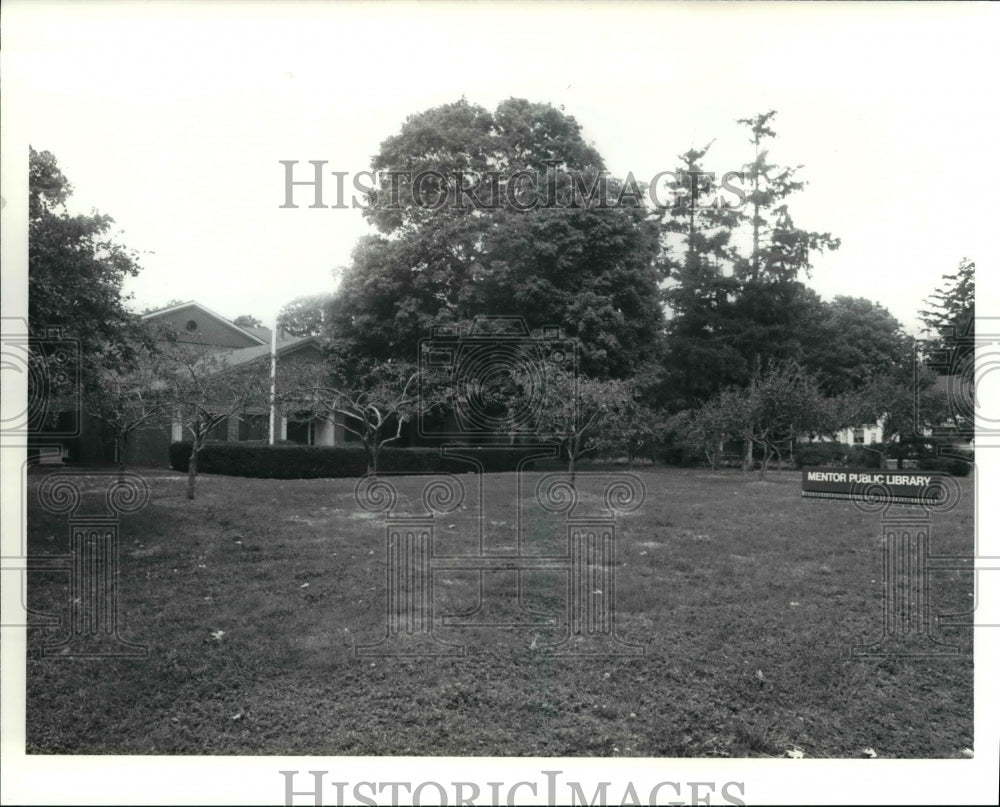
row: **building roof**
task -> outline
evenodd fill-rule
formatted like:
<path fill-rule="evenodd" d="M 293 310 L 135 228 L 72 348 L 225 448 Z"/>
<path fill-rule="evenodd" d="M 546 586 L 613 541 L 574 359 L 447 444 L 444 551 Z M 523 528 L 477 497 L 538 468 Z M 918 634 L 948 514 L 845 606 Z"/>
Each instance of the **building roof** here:
<path fill-rule="evenodd" d="M 241 366 L 269 356 L 271 351 L 270 344 L 259 346 L 235 349 L 222 354 L 221 358 L 228 367 Z M 307 346 L 311 345 L 320 350 L 322 346 L 314 336 L 286 338 L 278 342 L 275 353 L 280 357 L 296 352 Z"/>
<path fill-rule="evenodd" d="M 261 336 L 259 332 L 263 329 L 254 328 L 250 329 L 241 327 L 196 301 L 188 301 L 144 314 L 140 316 L 144 321 L 158 318 L 170 314 L 176 313 L 188 308 L 194 308 L 225 326 L 231 329 L 261 345 L 269 344 L 270 336 L 270 330 L 264 329 L 267 335 Z"/>

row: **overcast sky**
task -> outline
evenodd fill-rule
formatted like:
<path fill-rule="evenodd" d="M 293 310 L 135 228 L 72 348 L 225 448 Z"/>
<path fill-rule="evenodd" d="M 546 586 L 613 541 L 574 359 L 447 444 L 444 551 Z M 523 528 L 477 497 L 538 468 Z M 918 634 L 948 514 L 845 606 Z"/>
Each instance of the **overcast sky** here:
<path fill-rule="evenodd" d="M 6 36 L 5 103 L 25 110 L 17 131 L 37 149 L 52 151 L 75 188 L 74 207 L 113 215 L 126 243 L 142 252 L 143 275 L 128 285 L 138 307 L 161 305 L 171 298 L 197 299 L 227 317 L 249 313 L 269 322 L 281 305 L 298 295 L 335 289 L 334 268 L 348 264 L 353 245 L 369 229 L 357 210 L 308 209 L 304 190 L 300 209 L 278 209 L 284 198 L 282 160 L 326 160 L 330 171 L 363 172 L 383 139 L 397 132 L 407 115 L 463 97 L 490 108 L 511 95 L 553 104 L 575 116 L 614 174 L 645 180 L 676 165 L 676 154 L 716 138 L 705 167 L 720 173 L 741 168 L 751 149 L 735 119 L 776 108 L 778 135 L 771 154 L 781 164 L 803 164 L 809 187 L 791 204 L 797 223 L 841 237 L 841 250 L 819 258 L 812 282 L 821 295 L 864 295 L 885 305 L 910 327 L 923 300 L 964 255 L 984 266 L 995 256 L 996 191 L 990 186 L 998 137 L 995 78 L 996 11 L 988 5 L 699 5 L 395 6 L 387 10 L 366 4 L 16 4 L 4 9 L 18 36 Z"/>

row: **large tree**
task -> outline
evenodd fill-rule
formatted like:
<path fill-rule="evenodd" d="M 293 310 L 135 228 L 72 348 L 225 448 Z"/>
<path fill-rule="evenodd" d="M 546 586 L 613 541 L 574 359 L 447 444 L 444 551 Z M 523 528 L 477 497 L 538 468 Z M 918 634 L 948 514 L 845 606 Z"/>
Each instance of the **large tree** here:
<path fill-rule="evenodd" d="M 884 467 L 888 458 L 902 459 L 920 454 L 936 443 L 932 431 L 943 423 L 949 414 L 947 395 L 936 386 L 937 373 L 915 363 L 908 374 L 902 371 L 873 377 L 862 387 L 839 396 L 836 400 L 842 426 L 848 427 L 864 424 L 878 424 L 881 428 L 881 439 L 864 447 L 878 455 L 880 466 Z"/>
<path fill-rule="evenodd" d="M 750 235 L 749 252 L 739 264 L 737 272 L 749 282 L 797 280 L 801 272 L 810 275 L 813 253 L 838 249 L 840 240 L 830 234 L 805 230 L 796 226 L 789 211 L 788 197 L 804 189 L 806 183 L 795 177 L 803 166 L 791 167 L 769 162 L 770 152 L 766 145 L 778 135 L 772 127 L 777 111 L 771 111 L 737 121 L 750 131 L 750 141 L 754 147 L 754 159 L 745 166 L 745 176 L 748 188 L 748 210 L 743 212 Z"/>
<path fill-rule="evenodd" d="M 806 187 L 796 176 L 800 167 L 782 167 L 770 160 L 768 144 L 777 135 L 773 128 L 774 111 L 738 121 L 750 129 L 753 157 L 744 167 L 743 184 L 745 203 L 738 208 L 716 193 L 716 179 L 702 168 L 709 146 L 680 155 L 681 166 L 674 172 L 681 190 L 662 224 L 665 262 L 672 276 L 663 296 L 670 310 L 660 401 L 672 410 L 696 408 L 728 385 L 746 386 L 752 377 L 784 361 L 797 361 L 815 371 L 813 351 L 823 345 L 820 326 L 832 316 L 816 293 L 804 285 L 801 276 L 809 277 L 815 254 L 840 244 L 831 235 L 797 228 L 789 210 L 789 198 Z"/>
<path fill-rule="evenodd" d="M 647 218 L 637 183 L 608 178 L 599 154 L 583 140 L 577 121 L 550 106 L 510 98 L 492 112 L 463 100 L 409 117 L 398 134 L 386 140 L 373 160 L 372 169 L 395 179 L 379 186 L 365 215 L 381 231 L 360 241 L 331 309 L 331 337 L 340 349 L 374 358 L 414 359 L 418 342 L 435 324 L 466 324 L 480 315 L 522 315 L 532 327 L 559 326 L 567 336 L 580 338 L 581 370 L 592 376 L 625 377 L 652 354 L 663 322 L 658 298 L 657 225 Z"/>
<path fill-rule="evenodd" d="M 908 374 L 912 369 L 912 356 L 909 341 L 901 324 L 885 307 L 864 298 L 837 295 L 831 302 L 824 302 L 820 317 L 812 322 L 803 323 L 805 347 L 804 363 L 818 378 L 825 395 L 837 395 L 861 388 L 876 379 Z"/>
<path fill-rule="evenodd" d="M 29 155 L 29 323 L 32 335 L 45 337 L 58 328 L 62 339 L 75 340 L 79 349 L 84 387 L 92 387 L 100 383 L 102 369 L 126 369 L 133 363 L 137 346 L 147 344 L 149 337 L 136 315 L 126 308 L 127 298 L 121 289 L 126 278 L 136 276 L 140 270 L 136 253 L 116 240 L 111 217 L 94 211 L 89 215 L 70 215 L 65 205 L 74 190 L 50 152 L 31 149 Z"/>
<path fill-rule="evenodd" d="M 918 313 L 929 332 L 929 351 L 933 356 L 933 362 L 940 372 L 958 374 L 971 372 L 966 366 L 974 357 L 975 315 L 975 262 L 963 257 L 955 273 L 943 275 L 943 283 L 925 302 L 926 307 Z"/>
<path fill-rule="evenodd" d="M 741 382 L 745 374 L 745 362 L 730 333 L 733 299 L 740 285 L 732 270 L 737 257 L 731 236 L 740 219 L 734 207 L 709 203 L 714 193 L 712 177 L 703 168 L 702 162 L 710 147 L 692 149 L 679 157 L 680 165 L 674 171 L 676 192 L 662 222 L 663 263 L 670 274 L 663 296 L 669 312 L 663 385 L 669 389 L 667 398 L 674 407 L 695 406 L 728 384 Z"/>
<path fill-rule="evenodd" d="M 309 336 L 318 337 L 323 336 L 330 306 L 333 298 L 331 294 L 321 293 L 297 297 L 285 304 L 278 313 L 277 326 L 293 336 L 300 337 Z"/>

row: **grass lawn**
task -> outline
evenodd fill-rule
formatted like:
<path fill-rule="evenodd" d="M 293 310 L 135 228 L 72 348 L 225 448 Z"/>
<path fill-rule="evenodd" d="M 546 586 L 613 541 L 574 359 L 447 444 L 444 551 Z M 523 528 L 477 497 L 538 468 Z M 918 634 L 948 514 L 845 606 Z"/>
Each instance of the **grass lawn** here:
<path fill-rule="evenodd" d="M 464 657 L 358 658 L 354 646 L 375 643 L 386 631 L 386 549 L 383 516 L 364 511 L 354 499 L 355 480 L 274 481 L 202 475 L 195 502 L 184 499 L 185 478 L 160 471 L 149 471 L 150 503 L 121 522 L 120 605 L 122 636 L 150 647 L 147 659 L 43 658 L 40 647 L 63 636 L 59 627 L 30 630 L 27 676 L 27 740 L 29 753 L 730 757 L 782 756 L 795 747 L 809 757 L 859 758 L 870 748 L 881 757 L 958 758 L 973 745 L 972 628 L 935 629 L 940 639 L 963 652 L 948 657 L 851 658 L 851 646 L 877 643 L 882 631 L 882 529 L 879 515 L 862 513 L 850 502 L 801 500 L 799 473 L 775 472 L 767 483 L 739 473 L 655 468 L 640 472 L 648 492 L 642 509 L 618 517 L 616 619 L 621 640 L 645 649 L 644 656 L 561 657 L 547 649 L 565 632 L 566 573 L 555 571 L 521 572 L 522 603 L 535 613 L 528 626 L 510 629 L 437 626 L 437 638 L 466 647 Z M 485 476 L 486 490 L 480 502 L 476 476 L 467 475 L 465 504 L 436 520 L 436 553 L 475 553 L 480 523 L 490 550 L 514 549 L 517 475 Z M 933 516 L 933 554 L 973 554 L 973 480 L 960 479 L 964 497 L 957 510 Z M 44 474 L 29 474 L 29 552 L 35 555 L 67 553 L 67 519 L 40 511 L 35 491 Z M 477 607 L 479 573 L 442 568 L 434 573 L 434 619 Z M 963 571 L 930 572 L 931 614 L 967 612 L 973 605 L 973 574 Z M 55 570 L 29 574 L 29 604 L 40 611 L 68 614 L 68 574 Z M 524 507 L 524 552 L 537 554 L 565 544 L 558 516 Z M 516 570 L 483 574 L 484 600 L 501 619 L 518 617 Z M 399 510 L 417 512 L 425 477 L 395 477 Z M 593 515 L 599 503 L 587 477 L 579 482 L 581 504 Z M 103 505 L 95 481 L 83 507 Z M 532 494 L 540 474 L 526 474 L 522 483 Z"/>

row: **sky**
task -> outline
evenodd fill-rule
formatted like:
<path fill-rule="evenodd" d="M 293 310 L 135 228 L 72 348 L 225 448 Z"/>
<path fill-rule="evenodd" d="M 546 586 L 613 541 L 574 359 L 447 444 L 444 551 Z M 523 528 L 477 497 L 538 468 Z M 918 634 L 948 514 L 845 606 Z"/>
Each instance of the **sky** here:
<path fill-rule="evenodd" d="M 817 257 L 811 284 L 826 298 L 841 294 L 867 297 L 884 305 L 912 331 L 923 301 L 964 256 L 984 265 L 997 256 L 991 165 L 998 134 L 992 53 L 997 14 L 989 5 L 854 5 L 656 4 L 460 5 L 393 5 L 389 11 L 364 3 L 100 3 L 14 4 L 5 13 L 18 23 L 16 38 L 5 37 L 5 104 L 26 110 L 16 132 L 36 149 L 51 151 L 74 186 L 73 210 L 97 209 L 115 218 L 122 242 L 139 251 L 142 275 L 126 284 L 138 309 L 194 298 L 228 318 L 248 313 L 269 323 L 282 305 L 297 296 L 333 290 L 359 236 L 371 231 L 358 209 L 309 209 L 308 188 L 296 192 L 299 209 L 279 209 L 284 200 L 284 160 L 298 160 L 302 179 L 311 176 L 308 160 L 326 160 L 328 171 L 364 172 L 384 139 L 397 132 L 408 115 L 465 97 L 490 109 L 511 96 L 552 103 L 577 119 L 614 174 L 646 180 L 677 165 L 677 154 L 715 140 L 704 165 L 720 174 L 743 167 L 752 149 L 736 119 L 775 109 L 778 136 L 770 150 L 776 163 L 801 166 L 809 187 L 790 202 L 797 224 L 840 237 L 840 250 Z"/>
<path fill-rule="evenodd" d="M 72 209 L 113 215 L 124 243 L 139 251 L 143 272 L 126 287 L 137 310 L 193 298 L 226 317 L 250 314 L 269 324 L 283 304 L 300 295 L 333 290 L 358 238 L 370 231 L 358 210 L 284 209 L 284 160 L 326 160 L 328 171 L 364 172 L 384 139 L 398 132 L 407 116 L 463 97 L 491 109 L 510 96 L 553 104 L 574 116 L 615 175 L 646 180 L 677 165 L 677 154 L 715 140 L 704 167 L 722 174 L 750 160 L 750 146 L 735 119 L 777 109 L 774 160 L 802 168 L 808 189 L 790 202 L 797 224 L 840 237 L 841 249 L 817 258 L 811 284 L 822 296 L 859 295 L 883 304 L 914 333 L 921 303 L 964 256 L 976 260 L 980 316 L 1000 315 L 996 285 L 998 204 L 995 179 L 998 127 L 996 47 L 1000 5 L 981 3 L 713 3 L 403 4 L 292 2 L 61 2 L 5 0 L 2 11 L 3 316 L 26 311 L 26 146 L 51 151 L 75 188 Z M 231 757 L 196 767 L 191 760 L 129 759 L 107 758 L 79 760 L 20 759 L 21 784 L 41 804 L 98 792 L 94 802 L 274 803 L 280 762 Z M 860 777 L 850 761 L 800 761 L 794 775 L 730 760 L 724 777 L 746 779 L 757 803 L 917 801 L 961 803 L 977 784 L 995 788 L 995 759 L 977 758 L 974 769 L 919 764 L 890 779 L 892 762 Z M 422 762 L 416 775 L 474 776 L 480 761 Z M 724 770 L 667 760 L 647 763 L 690 779 Z M 381 761 L 351 759 L 350 778 L 388 778 Z M 559 764 L 582 775 L 609 769 L 583 759 Z M 544 762 L 526 759 L 535 780 Z M 315 763 L 300 759 L 287 765 L 305 771 Z"/>

